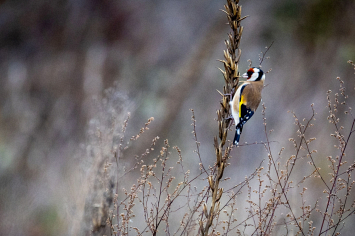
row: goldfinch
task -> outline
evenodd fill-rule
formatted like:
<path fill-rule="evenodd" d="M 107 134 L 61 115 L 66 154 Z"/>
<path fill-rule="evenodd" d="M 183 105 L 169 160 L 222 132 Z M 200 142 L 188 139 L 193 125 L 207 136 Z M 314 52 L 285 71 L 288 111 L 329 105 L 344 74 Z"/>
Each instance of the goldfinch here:
<path fill-rule="evenodd" d="M 265 76 L 264 72 L 259 68 L 253 67 L 248 70 L 242 77 L 248 79 L 239 86 L 230 104 L 232 112 L 232 115 L 235 121 L 236 125 L 236 131 L 233 143 L 234 145 L 238 145 L 244 124 L 251 118 L 258 107 L 261 101 L 261 93 L 264 86 Z"/>

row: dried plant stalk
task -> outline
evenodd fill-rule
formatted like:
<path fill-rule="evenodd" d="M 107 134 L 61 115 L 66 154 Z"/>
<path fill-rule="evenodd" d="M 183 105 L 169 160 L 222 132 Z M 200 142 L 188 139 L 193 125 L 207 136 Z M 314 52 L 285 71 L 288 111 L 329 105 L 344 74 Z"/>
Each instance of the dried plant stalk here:
<path fill-rule="evenodd" d="M 231 121 L 230 116 L 230 95 L 234 93 L 239 81 L 238 65 L 241 54 L 241 50 L 239 49 L 239 45 L 243 29 L 240 23 L 243 18 L 241 18 L 241 6 L 238 5 L 239 0 L 227 0 L 224 12 L 227 14 L 228 22 L 232 30 L 232 32 L 228 34 L 228 38 L 225 42 L 227 48 L 224 52 L 224 60 L 221 60 L 224 66 L 224 70 L 220 69 L 224 77 L 226 83 L 223 89 L 221 105 L 219 110 L 217 110 L 217 118 L 219 130 L 219 134 L 214 139 L 214 144 L 216 155 L 216 169 L 213 176 L 209 176 L 208 180 L 212 198 L 210 210 L 207 210 L 206 204 L 204 207 L 204 213 L 205 221 L 202 215 L 200 222 L 200 235 L 207 235 L 215 217 L 218 215 L 218 210 L 223 192 L 223 188 L 219 188 L 219 183 L 223 175 L 224 169 L 226 166 L 226 161 L 229 159 L 232 146 L 231 144 L 226 147 L 226 143 L 228 130 Z"/>

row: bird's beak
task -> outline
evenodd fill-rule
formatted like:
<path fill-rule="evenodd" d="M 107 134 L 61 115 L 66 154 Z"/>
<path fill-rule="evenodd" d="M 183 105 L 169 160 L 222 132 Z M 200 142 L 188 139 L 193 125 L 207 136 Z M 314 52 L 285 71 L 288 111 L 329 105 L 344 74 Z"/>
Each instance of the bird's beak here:
<path fill-rule="evenodd" d="M 241 76 L 244 78 L 248 79 L 248 75 L 249 74 L 245 73 Z"/>

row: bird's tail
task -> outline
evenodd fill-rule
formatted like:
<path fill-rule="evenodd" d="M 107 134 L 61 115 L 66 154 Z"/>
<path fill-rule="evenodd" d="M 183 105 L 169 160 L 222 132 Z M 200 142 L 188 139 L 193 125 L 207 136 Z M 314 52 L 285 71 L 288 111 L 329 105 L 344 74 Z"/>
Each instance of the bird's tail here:
<path fill-rule="evenodd" d="M 237 146 L 239 142 L 241 133 L 242 133 L 243 126 L 240 122 L 236 127 L 236 130 L 234 139 L 233 143 L 235 143 L 233 144 Z"/>

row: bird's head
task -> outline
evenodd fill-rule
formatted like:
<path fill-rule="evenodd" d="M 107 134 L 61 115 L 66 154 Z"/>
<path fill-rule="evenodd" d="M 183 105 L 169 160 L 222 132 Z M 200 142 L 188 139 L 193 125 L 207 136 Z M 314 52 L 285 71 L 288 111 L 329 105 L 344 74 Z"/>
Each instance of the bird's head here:
<path fill-rule="evenodd" d="M 248 69 L 248 71 L 242 75 L 242 77 L 247 79 L 247 81 L 264 81 L 265 79 L 265 74 L 261 69 L 256 67 L 251 67 L 253 68 Z"/>

